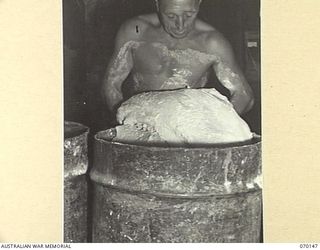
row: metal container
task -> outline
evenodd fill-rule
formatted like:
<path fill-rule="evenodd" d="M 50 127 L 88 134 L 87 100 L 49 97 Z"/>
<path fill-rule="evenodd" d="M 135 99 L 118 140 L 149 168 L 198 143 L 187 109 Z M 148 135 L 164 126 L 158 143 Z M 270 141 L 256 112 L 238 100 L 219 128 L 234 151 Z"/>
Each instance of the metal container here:
<path fill-rule="evenodd" d="M 87 143 L 88 137 L 89 129 L 81 124 L 72 122 L 65 122 L 64 125 L 64 242 L 72 243 L 73 242 L 87 242 L 87 196 L 88 190 L 86 177 L 86 173 L 88 169 Z"/>
<path fill-rule="evenodd" d="M 246 144 L 213 146 L 204 148 L 172 148 L 140 146 L 111 142 L 116 130 L 112 129 L 98 133 L 95 137 L 94 162 L 90 177 L 94 183 L 93 212 L 93 242 L 260 242 L 262 200 L 261 183 L 261 144 L 259 136 L 255 136 L 253 140 Z"/>

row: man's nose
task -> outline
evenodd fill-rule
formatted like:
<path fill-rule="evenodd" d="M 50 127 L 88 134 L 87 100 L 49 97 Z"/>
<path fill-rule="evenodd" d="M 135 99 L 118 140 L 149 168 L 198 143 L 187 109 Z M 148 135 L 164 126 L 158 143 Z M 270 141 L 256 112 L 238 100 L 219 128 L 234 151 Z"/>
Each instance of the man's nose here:
<path fill-rule="evenodd" d="M 184 28 L 184 18 L 182 16 L 178 16 L 176 20 L 176 28 L 179 30 L 183 30 Z"/>

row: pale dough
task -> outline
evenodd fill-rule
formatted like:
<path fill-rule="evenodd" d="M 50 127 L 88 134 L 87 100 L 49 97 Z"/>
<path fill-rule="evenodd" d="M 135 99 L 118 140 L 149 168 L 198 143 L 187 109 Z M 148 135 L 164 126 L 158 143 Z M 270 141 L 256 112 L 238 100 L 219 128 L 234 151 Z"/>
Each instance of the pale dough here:
<path fill-rule="evenodd" d="M 221 95 L 216 89 L 182 89 L 170 91 L 158 91 L 139 94 L 132 97 L 121 105 L 117 112 L 117 122 L 122 125 L 116 127 L 117 135 L 114 141 L 133 144 L 141 144 L 179 146 L 184 146 L 233 143 L 248 141 L 252 139 L 252 134 L 249 127 L 243 119 L 237 114 L 232 105 L 225 96 Z"/>

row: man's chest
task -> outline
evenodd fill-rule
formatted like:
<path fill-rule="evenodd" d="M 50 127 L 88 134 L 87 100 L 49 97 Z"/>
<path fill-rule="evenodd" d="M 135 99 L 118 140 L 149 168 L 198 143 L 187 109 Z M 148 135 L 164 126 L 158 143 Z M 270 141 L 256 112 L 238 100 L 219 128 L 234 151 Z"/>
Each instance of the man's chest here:
<path fill-rule="evenodd" d="M 195 49 L 187 48 L 169 48 L 165 45 L 161 43 L 142 43 L 139 47 L 135 48 L 132 52 L 134 65 L 136 71 L 143 73 L 150 74 L 166 72 L 174 70 L 181 69 L 188 70 L 192 72 L 202 72 L 208 69 L 209 66 L 216 60 L 215 56 L 207 54 Z"/>

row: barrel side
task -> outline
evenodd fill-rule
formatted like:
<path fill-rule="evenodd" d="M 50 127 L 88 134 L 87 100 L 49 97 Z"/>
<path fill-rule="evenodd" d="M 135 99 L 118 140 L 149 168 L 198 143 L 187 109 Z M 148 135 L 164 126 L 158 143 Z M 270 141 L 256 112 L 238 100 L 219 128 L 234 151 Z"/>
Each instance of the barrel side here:
<path fill-rule="evenodd" d="M 88 190 L 87 183 L 85 174 L 80 176 L 77 176 L 64 181 L 64 242 L 71 243 L 83 243 L 87 242 L 87 202 Z"/>
<path fill-rule="evenodd" d="M 88 156 L 87 154 L 88 150 L 87 141 L 89 131 L 88 128 L 79 123 L 69 122 L 65 122 L 64 158 L 64 242 L 76 243 L 79 242 L 87 242 L 87 196 L 88 190 L 86 173 L 88 169 Z"/>
<path fill-rule="evenodd" d="M 238 146 L 222 148 L 170 148 L 148 147 L 114 143 L 96 137 L 95 142 L 94 159 L 93 168 L 90 174 L 92 180 L 98 183 L 115 188 L 137 192 L 151 193 L 162 196 L 173 196 L 177 195 L 189 197 L 232 194 L 257 190 L 261 188 L 261 143 L 259 138 L 255 143 Z"/>
<path fill-rule="evenodd" d="M 127 243 L 133 243 L 137 242 L 144 243 L 244 243 L 260 242 L 261 216 L 261 191 L 254 191 L 226 197 L 218 197 L 214 196 L 202 198 L 166 198 L 143 194 L 139 194 L 124 192 L 115 189 L 107 188 L 99 184 L 95 184 L 95 194 L 93 206 L 93 242 L 108 243 L 116 242 Z"/>
<path fill-rule="evenodd" d="M 115 143 L 95 136 L 94 165 L 90 174 L 94 187 L 93 210 L 93 242 L 219 242 L 259 242 L 261 226 L 261 147 L 260 138 L 254 142 L 243 145 L 221 147 L 199 148 L 171 148 L 149 147 Z"/>

